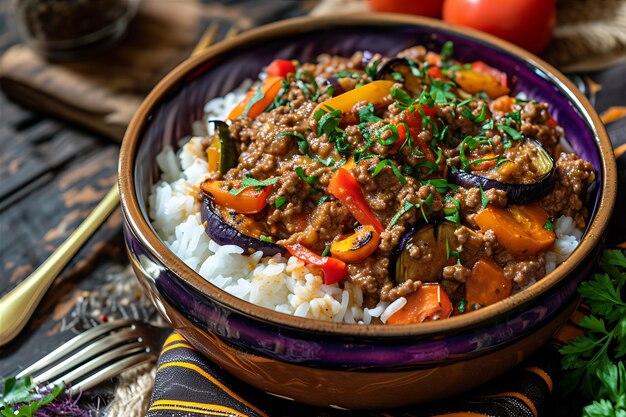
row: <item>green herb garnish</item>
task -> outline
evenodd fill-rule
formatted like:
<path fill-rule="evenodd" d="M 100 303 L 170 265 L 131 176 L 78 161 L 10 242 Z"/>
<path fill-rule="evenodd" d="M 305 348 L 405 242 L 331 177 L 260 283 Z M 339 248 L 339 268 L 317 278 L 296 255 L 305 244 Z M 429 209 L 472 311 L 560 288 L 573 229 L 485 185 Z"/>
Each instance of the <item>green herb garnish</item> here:
<path fill-rule="evenodd" d="M 328 256 L 328 255 L 330 252 L 330 244 L 327 244 L 325 247 L 324 251 L 322 252 L 321 256 L 324 257 Z"/>
<path fill-rule="evenodd" d="M 258 189 L 275 184 L 279 180 L 279 176 L 262 181 L 256 180 L 255 178 L 247 176 L 243 179 L 239 188 L 229 190 L 229 193 L 235 196 L 241 193 L 245 188 L 250 187 L 255 187 Z"/>
<path fill-rule="evenodd" d="M 405 201 L 403 206 L 394 216 L 391 220 L 389 224 L 391 226 L 395 226 L 402 215 L 403 215 L 413 208 L 416 208 L 420 206 L 419 204 L 414 204 L 409 201 Z"/>
<path fill-rule="evenodd" d="M 261 88 L 257 87 L 254 94 L 249 101 L 241 115 L 241 117 L 246 117 L 252 106 L 264 98 L 264 94 Z"/>
<path fill-rule="evenodd" d="M 581 283 L 579 290 L 584 302 L 589 305 L 592 314 L 581 319 L 577 325 L 586 330 L 586 335 L 577 337 L 559 350 L 563 356 L 561 362 L 565 372 L 561 382 L 566 390 L 580 389 L 584 395 L 594 401 L 583 409 L 583 417 L 597 417 L 601 416 L 620 417 L 626 415 L 626 371 L 623 359 L 626 354 L 626 300 L 625 296 L 626 272 L 626 257 L 621 250 L 605 250 L 600 263 L 602 272 L 596 273 L 592 279 Z"/>
<path fill-rule="evenodd" d="M 490 201 L 488 197 L 486 196 L 482 186 L 483 185 L 479 184 L 479 188 L 481 196 L 481 208 L 484 209 L 486 208 Z"/>
<path fill-rule="evenodd" d="M 510 126 L 506 125 L 499 125 L 498 128 L 500 129 L 510 136 L 513 140 L 518 141 L 522 139 L 523 135 L 518 131 Z"/>
<path fill-rule="evenodd" d="M 272 237 L 261 234 L 259 237 L 260 240 L 266 242 L 273 242 Z"/>
<path fill-rule="evenodd" d="M 296 139 L 298 143 L 298 147 L 301 153 L 306 156 L 309 156 L 309 146 L 308 142 L 303 134 L 298 132 L 292 131 L 288 131 L 290 132 L 283 132 L 275 136 L 278 138 L 286 136 L 290 136 L 296 138 Z"/>
<path fill-rule="evenodd" d="M 378 65 L 382 61 L 379 59 L 375 59 L 377 60 L 372 61 L 366 66 L 365 71 L 368 76 L 372 79 L 376 78 Z"/>
<path fill-rule="evenodd" d="M 407 182 L 403 175 L 398 169 L 393 161 L 389 159 L 382 159 L 376 166 L 372 173 L 372 176 L 376 176 L 383 170 L 385 166 L 389 166 L 393 172 L 396 177 L 397 177 L 401 184 L 406 184 Z"/>
<path fill-rule="evenodd" d="M 555 229 L 552 220 L 548 217 L 544 225 L 543 224 L 543 228 L 552 232 L 555 232 Z"/>
<path fill-rule="evenodd" d="M 30 377 L 25 377 L 17 379 L 14 377 L 3 380 L 4 388 L 3 393 L 0 397 L 0 415 L 7 417 L 33 417 L 38 410 L 54 401 L 65 389 L 64 383 L 44 390 L 34 385 L 33 385 Z"/>
<path fill-rule="evenodd" d="M 285 196 L 279 196 L 275 201 L 275 203 L 274 204 L 276 209 L 278 209 L 284 205 L 287 201 L 287 197 Z"/>
<path fill-rule="evenodd" d="M 304 170 L 301 166 L 295 166 L 295 171 L 299 178 L 300 178 L 307 183 L 312 186 L 314 185 L 316 180 L 317 180 L 318 176 L 306 176 Z"/>
<path fill-rule="evenodd" d="M 367 105 L 359 110 L 359 119 L 361 123 L 365 123 L 376 122 L 382 120 L 382 119 L 374 114 L 374 107 L 372 103 L 368 103 Z"/>
<path fill-rule="evenodd" d="M 458 226 L 460 225 L 460 215 L 461 209 L 459 200 L 453 197 L 446 197 L 446 201 L 452 203 L 454 207 L 448 207 L 444 208 L 444 213 L 446 214 L 445 219 L 450 221 L 454 223 Z"/>

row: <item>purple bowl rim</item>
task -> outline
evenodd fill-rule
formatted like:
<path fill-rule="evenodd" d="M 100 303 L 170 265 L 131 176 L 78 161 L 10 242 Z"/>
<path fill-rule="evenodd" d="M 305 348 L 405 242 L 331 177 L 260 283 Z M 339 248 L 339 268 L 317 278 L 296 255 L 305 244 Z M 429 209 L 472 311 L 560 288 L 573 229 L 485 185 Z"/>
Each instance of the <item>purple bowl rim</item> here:
<path fill-rule="evenodd" d="M 617 170 L 610 140 L 599 117 L 590 103 L 563 74 L 536 56 L 510 43 L 478 31 L 432 19 L 407 15 L 380 13 L 364 13 L 343 15 L 294 18 L 256 28 L 219 43 L 189 58 L 174 69 L 157 84 L 139 107 L 130 123 L 123 140 L 120 153 L 118 179 L 122 212 L 125 221 L 136 236 L 156 258 L 187 284 L 209 297 L 215 302 L 252 318 L 296 329 L 355 337 L 360 335 L 383 336 L 435 335 L 466 330 L 474 326 L 483 324 L 530 302 L 566 278 L 592 251 L 595 246 L 601 242 L 614 206 L 617 194 Z M 169 250 L 153 230 L 140 208 L 134 182 L 134 167 L 139 142 L 149 116 L 171 89 L 208 61 L 245 45 L 267 42 L 290 34 L 325 28 L 363 26 L 385 27 L 398 25 L 424 27 L 465 37 L 497 52 L 511 55 L 542 73 L 563 94 L 579 113 L 593 134 L 599 153 L 602 181 L 596 214 L 589 225 L 585 237 L 569 258 L 554 271 L 532 286 L 502 301 L 469 314 L 452 317 L 441 321 L 399 326 L 349 324 L 329 322 L 286 315 L 248 302 L 231 295 L 211 284 L 190 268 Z"/>

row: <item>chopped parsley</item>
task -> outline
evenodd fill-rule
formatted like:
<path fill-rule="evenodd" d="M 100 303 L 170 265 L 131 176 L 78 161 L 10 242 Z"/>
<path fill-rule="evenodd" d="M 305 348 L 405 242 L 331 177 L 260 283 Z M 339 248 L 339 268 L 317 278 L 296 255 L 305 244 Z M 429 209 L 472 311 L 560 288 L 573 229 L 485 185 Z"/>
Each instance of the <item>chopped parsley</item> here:
<path fill-rule="evenodd" d="M 554 224 L 553 223 L 549 217 L 548 217 L 543 227 L 543 228 L 552 232 L 555 232 Z"/>
<path fill-rule="evenodd" d="M 404 82 L 404 77 L 401 73 L 393 71 L 390 75 L 393 80 L 401 83 Z"/>
<path fill-rule="evenodd" d="M 510 136 L 513 140 L 518 141 L 522 140 L 523 137 L 521 133 L 517 130 L 510 126 L 506 125 L 498 125 L 499 130 L 500 129 Z"/>
<path fill-rule="evenodd" d="M 359 110 L 359 119 L 361 123 L 365 123 L 376 122 L 382 120 L 382 119 L 374 114 L 374 107 L 372 103 L 368 103 L 367 105 Z"/>
<path fill-rule="evenodd" d="M 327 257 L 330 252 L 330 244 L 326 244 L 325 248 L 321 255 L 323 257 Z"/>
<path fill-rule="evenodd" d="M 381 59 L 377 59 L 375 60 L 370 62 L 365 69 L 366 74 L 372 79 L 375 79 L 377 74 L 377 70 L 378 66 L 381 61 Z"/>
<path fill-rule="evenodd" d="M 259 237 L 260 240 L 266 242 L 273 242 L 272 237 L 261 234 Z"/>
<path fill-rule="evenodd" d="M 421 185 L 434 186 L 437 192 L 441 194 L 445 194 L 449 190 L 454 191 L 458 191 L 458 185 L 450 183 L 444 179 L 430 179 L 421 181 Z"/>
<path fill-rule="evenodd" d="M 468 301 L 464 299 L 463 299 L 458 302 L 457 309 L 459 313 L 463 314 L 466 310 L 468 303 Z"/>
<path fill-rule="evenodd" d="M 470 153 L 480 145 L 491 144 L 487 138 L 480 136 L 466 136 L 459 146 L 459 157 L 464 170 L 468 170 L 472 164 L 467 158 L 465 153 L 467 149 Z M 480 162 L 474 161 L 476 163 Z"/>
<path fill-rule="evenodd" d="M 383 170 L 385 166 L 389 166 L 393 172 L 396 177 L 397 177 L 401 184 L 406 184 L 407 182 L 403 175 L 398 169 L 393 161 L 389 159 L 382 159 L 376 166 L 372 173 L 372 176 L 376 176 Z"/>
<path fill-rule="evenodd" d="M 397 142 L 399 138 L 398 127 L 394 124 L 388 124 L 381 127 L 376 131 L 377 140 L 381 145 L 388 146 L 392 145 Z M 391 136 L 386 139 L 382 139 L 382 134 L 387 130 L 391 131 Z M 407 131 L 407 137 L 409 136 Z"/>
<path fill-rule="evenodd" d="M 394 216 L 391 220 L 389 224 L 389 226 L 395 226 L 400 218 L 402 216 L 412 209 L 420 206 L 420 204 L 414 204 L 409 201 L 405 201 L 403 206 Z"/>
<path fill-rule="evenodd" d="M 481 183 L 480 185 L 479 183 L 479 188 L 481 196 L 481 205 L 482 209 L 485 209 L 489 203 L 490 201 L 488 197 L 486 196 Z"/>
<path fill-rule="evenodd" d="M 316 81 L 314 76 L 308 71 L 304 70 L 300 68 L 295 75 L 297 85 L 305 95 L 309 97 L 313 101 L 317 101 L 320 95 L 320 89 Z M 313 92 L 305 83 L 305 81 L 308 82 L 313 89 Z M 303 76 L 306 78 L 303 80 Z"/>
<path fill-rule="evenodd" d="M 324 202 L 328 201 L 329 197 L 328 195 L 323 195 L 319 200 L 317 204 L 319 206 L 323 204 Z"/>
<path fill-rule="evenodd" d="M 307 183 L 312 186 L 314 185 L 316 180 L 317 180 L 318 176 L 306 176 L 304 170 L 301 166 L 295 166 L 295 171 L 299 178 L 300 178 Z"/>
<path fill-rule="evenodd" d="M 276 138 L 287 136 L 295 137 L 298 143 L 298 147 L 301 153 L 306 156 L 309 156 L 309 146 L 308 142 L 303 134 L 298 132 L 292 131 L 288 131 L 290 132 L 284 132 L 277 135 Z"/>
<path fill-rule="evenodd" d="M 348 70 L 343 70 L 333 74 L 338 78 L 349 78 L 358 79 L 362 77 L 362 74 L 358 73 Z"/>
<path fill-rule="evenodd" d="M 446 197 L 446 201 L 452 203 L 454 207 L 444 207 L 444 213 L 446 214 L 445 219 L 450 221 L 454 223 L 458 226 L 460 225 L 460 213 L 461 209 L 459 200 L 453 197 Z"/>
<path fill-rule="evenodd" d="M 276 209 L 278 209 L 284 205 L 287 201 L 287 197 L 285 196 L 279 196 L 275 201 L 275 203 L 274 204 Z"/>

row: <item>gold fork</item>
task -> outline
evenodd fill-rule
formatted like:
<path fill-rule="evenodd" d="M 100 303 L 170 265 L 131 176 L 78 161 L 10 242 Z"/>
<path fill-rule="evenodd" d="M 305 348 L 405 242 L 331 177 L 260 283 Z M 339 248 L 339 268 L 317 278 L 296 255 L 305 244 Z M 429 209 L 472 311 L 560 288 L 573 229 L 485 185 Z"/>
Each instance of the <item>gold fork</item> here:
<path fill-rule="evenodd" d="M 107 193 L 103 199 L 90 214 L 80 225 L 35 271 L 12 290 L 0 299 L 0 347 L 6 344 L 17 336 L 27 323 L 46 292 L 59 274 L 93 234 L 106 220 L 119 204 L 119 191 L 116 183 Z M 192 56 L 205 49 L 217 41 L 220 26 L 218 22 L 213 21 L 206 30 L 192 52 Z M 224 37 L 226 39 L 236 35 L 239 31 L 235 26 L 231 26 Z"/>

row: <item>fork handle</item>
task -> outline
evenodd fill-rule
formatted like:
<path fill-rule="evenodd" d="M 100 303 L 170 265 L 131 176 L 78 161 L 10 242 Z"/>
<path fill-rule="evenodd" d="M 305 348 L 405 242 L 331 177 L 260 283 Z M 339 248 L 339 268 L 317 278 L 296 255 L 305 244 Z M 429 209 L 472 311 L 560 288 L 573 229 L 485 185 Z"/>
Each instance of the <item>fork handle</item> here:
<path fill-rule="evenodd" d="M 116 183 L 92 212 L 66 240 L 29 276 L 12 290 L 0 299 L 0 347 L 14 339 L 27 323 L 46 292 L 57 276 L 94 233 L 106 220 L 119 203 L 119 192 Z"/>

